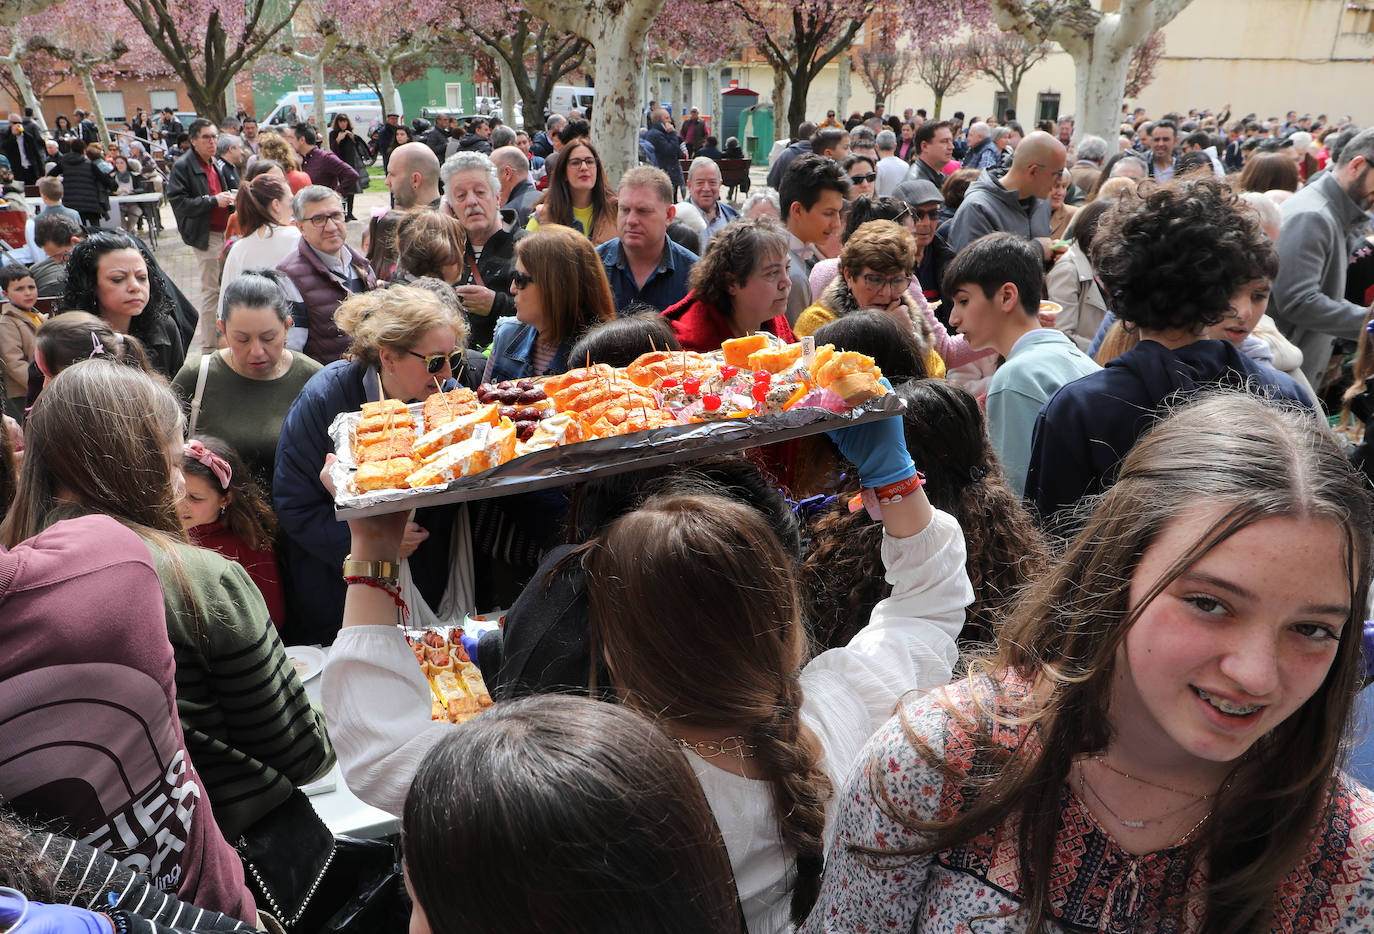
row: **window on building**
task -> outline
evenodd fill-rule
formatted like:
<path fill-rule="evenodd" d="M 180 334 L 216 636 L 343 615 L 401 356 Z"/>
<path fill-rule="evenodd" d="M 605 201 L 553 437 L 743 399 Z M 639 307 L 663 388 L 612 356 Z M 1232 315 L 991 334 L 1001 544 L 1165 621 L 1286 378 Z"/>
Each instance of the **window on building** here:
<path fill-rule="evenodd" d="M 106 121 L 125 122 L 126 116 L 123 92 L 117 91 L 98 92 L 96 96 L 102 113 Z"/>
<path fill-rule="evenodd" d="M 1042 92 L 1037 95 L 1037 122 L 1048 120 L 1053 121 L 1058 121 L 1060 105 L 1060 94 L 1056 92 Z"/>
<path fill-rule="evenodd" d="M 445 106 L 447 110 L 460 112 L 463 111 L 462 94 L 462 85 L 459 83 L 445 83 Z"/>
<path fill-rule="evenodd" d="M 153 112 L 159 111 L 170 106 L 174 111 L 180 109 L 178 96 L 176 90 L 151 90 L 149 94 L 149 110 Z"/>
<path fill-rule="evenodd" d="M 1350 2 L 1346 4 L 1341 27 L 1341 32 L 1347 34 L 1366 34 L 1374 33 L 1374 3 L 1366 2 Z"/>
<path fill-rule="evenodd" d="M 999 91 L 995 93 L 993 109 L 994 114 L 998 123 L 1003 123 L 1006 119 L 1006 112 L 1010 105 L 1009 97 L 1004 91 Z"/>

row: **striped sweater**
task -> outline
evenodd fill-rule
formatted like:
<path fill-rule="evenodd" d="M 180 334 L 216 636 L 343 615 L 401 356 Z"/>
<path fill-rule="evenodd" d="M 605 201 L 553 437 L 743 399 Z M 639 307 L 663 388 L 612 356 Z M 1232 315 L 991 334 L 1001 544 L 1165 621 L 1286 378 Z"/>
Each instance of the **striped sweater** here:
<path fill-rule="evenodd" d="M 40 858 L 50 863 L 57 871 L 51 892 L 25 892 L 30 899 L 47 903 L 64 903 L 112 915 L 127 923 L 127 930 L 133 934 L 179 934 L 183 932 L 251 932 L 253 928 L 225 915 L 195 907 L 152 887 L 146 878 L 120 866 L 116 860 L 72 839 L 36 832 L 28 840 Z"/>
<path fill-rule="evenodd" d="M 248 827 L 285 801 L 295 786 L 310 782 L 330 770 L 335 760 L 322 714 L 311 705 L 269 617 L 263 598 L 242 567 L 211 551 L 180 543 L 174 546 L 181 573 L 165 551 L 155 545 L 151 549 L 163 585 L 168 633 L 174 651 L 177 704 L 188 750 L 208 792 L 218 824 L 228 841 L 236 841 Z"/>

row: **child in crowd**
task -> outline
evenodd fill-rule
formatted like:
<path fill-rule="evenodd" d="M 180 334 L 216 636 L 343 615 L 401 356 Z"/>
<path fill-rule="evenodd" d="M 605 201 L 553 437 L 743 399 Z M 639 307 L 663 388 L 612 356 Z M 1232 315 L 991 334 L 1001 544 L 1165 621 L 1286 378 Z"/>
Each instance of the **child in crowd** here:
<path fill-rule="evenodd" d="M 1041 327 L 1038 316 L 1043 280 L 1041 252 L 1032 241 L 1009 233 L 991 233 L 973 242 L 957 254 L 945 271 L 944 293 L 952 298 L 950 324 L 966 336 L 972 349 L 994 348 L 1006 359 L 989 382 L 986 404 L 989 435 L 1010 487 L 1019 496 L 1024 493 L 1035 419 L 1046 401 L 1062 386 L 1100 369 L 1068 336 L 1053 328 Z"/>
<path fill-rule="evenodd" d="M 1370 793 L 1341 773 L 1342 745 L 1363 671 L 1361 643 L 1371 575 L 1370 498 L 1328 431 L 1305 411 L 1280 409 L 1243 392 L 1226 392 L 1185 406 L 1138 441 L 1066 556 L 1032 587 L 1000 634 L 996 656 L 970 660 L 969 676 L 928 696 L 911 696 L 870 743 L 842 794 L 821 894 L 803 932 L 1000 930 L 1148 932 L 1365 931 L 1371 910 Z"/>
<path fill-rule="evenodd" d="M 1119 318 L 1139 334 L 1140 343 L 1101 369 L 1064 386 L 1046 403 L 1036 422 L 1025 491 L 1047 519 L 1111 485 L 1119 464 L 1139 436 L 1154 422 L 1166 398 L 1191 395 L 1206 387 L 1244 388 L 1254 393 L 1311 407 L 1307 394 L 1290 377 L 1252 361 L 1228 341 L 1207 339 L 1206 331 L 1226 319 L 1233 296 L 1257 279 L 1272 279 L 1277 270 L 1278 254 L 1258 223 L 1257 217 L 1220 183 L 1207 179 L 1157 187 L 1141 199 L 1122 200 L 1103 218 L 1092 248 L 1092 263 Z"/>
<path fill-rule="evenodd" d="M 34 309 L 39 294 L 34 278 L 26 266 L 10 265 L 0 269 L 0 289 L 6 301 L 0 312 L 0 383 L 3 387 L 3 412 L 22 422 L 27 391 L 28 369 L 34 358 L 37 332 L 45 317 Z"/>
<path fill-rule="evenodd" d="M 285 617 L 285 601 L 279 568 L 273 545 L 276 529 L 276 520 L 269 503 L 233 448 L 220 439 L 199 434 L 186 443 L 183 464 L 185 487 L 179 510 L 181 523 L 195 545 L 215 551 L 242 566 L 262 594 L 273 622 L 279 629 Z"/>

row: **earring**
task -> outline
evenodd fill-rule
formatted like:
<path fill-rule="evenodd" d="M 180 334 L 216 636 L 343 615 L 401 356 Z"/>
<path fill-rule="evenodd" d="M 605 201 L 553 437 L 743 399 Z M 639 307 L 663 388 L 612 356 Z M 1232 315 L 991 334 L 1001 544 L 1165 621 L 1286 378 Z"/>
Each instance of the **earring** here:
<path fill-rule="evenodd" d="M 224 505 L 219 506 L 219 516 L 222 518 L 224 515 L 227 507 Z"/>

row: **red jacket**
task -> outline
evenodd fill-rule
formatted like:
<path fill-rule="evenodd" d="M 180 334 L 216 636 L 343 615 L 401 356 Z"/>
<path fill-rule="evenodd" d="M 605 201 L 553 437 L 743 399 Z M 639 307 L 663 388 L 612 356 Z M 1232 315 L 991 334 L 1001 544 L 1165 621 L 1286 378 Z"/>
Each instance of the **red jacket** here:
<path fill-rule="evenodd" d="M 694 289 L 681 301 L 661 313 L 667 319 L 682 349 L 702 353 L 718 350 L 725 341 L 735 337 L 729 320 L 713 306 L 697 298 Z M 781 314 L 765 324 L 762 328 L 789 343 L 795 342 L 796 338 L 785 316 Z"/>
<path fill-rule="evenodd" d="M 694 289 L 681 301 L 662 312 L 672 329 L 682 349 L 702 353 L 718 350 L 724 341 L 735 337 L 728 319 L 713 306 L 696 298 Z M 798 449 L 795 441 L 786 441 L 747 450 L 746 455 L 785 489 L 790 489 L 795 473 L 795 465 Z M 784 314 L 764 324 L 763 329 L 790 343 L 797 341 Z"/>

